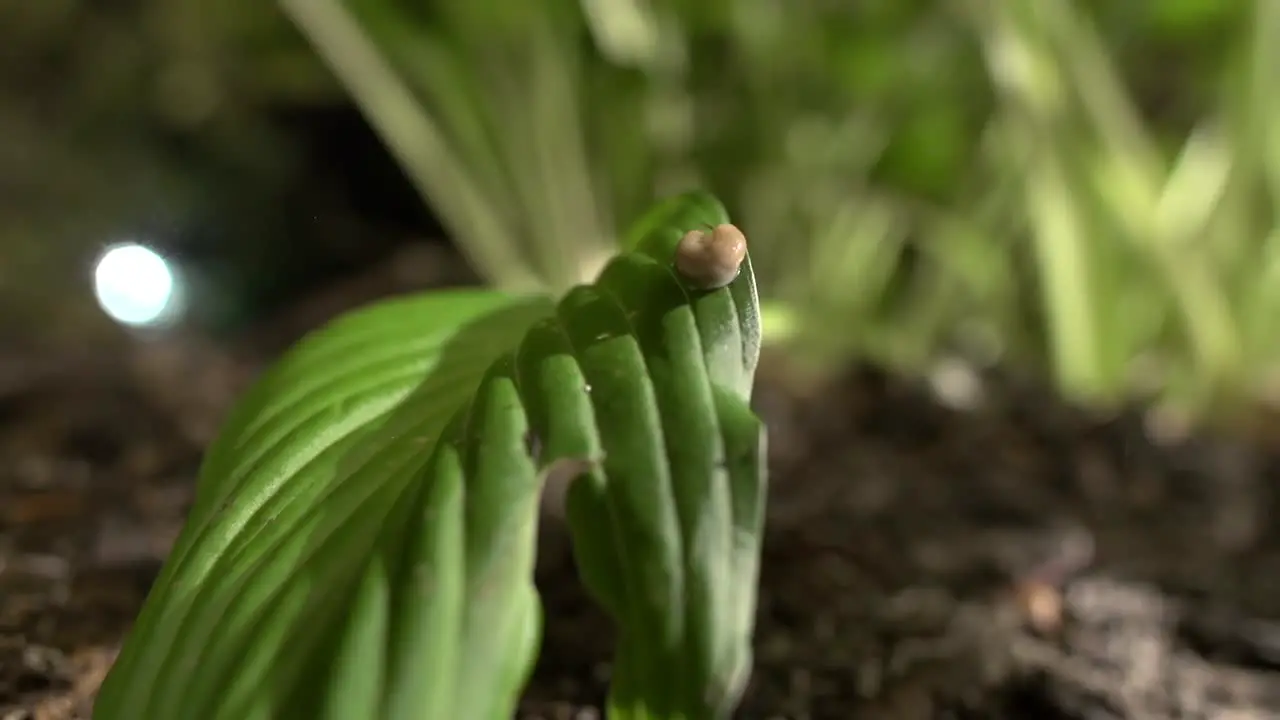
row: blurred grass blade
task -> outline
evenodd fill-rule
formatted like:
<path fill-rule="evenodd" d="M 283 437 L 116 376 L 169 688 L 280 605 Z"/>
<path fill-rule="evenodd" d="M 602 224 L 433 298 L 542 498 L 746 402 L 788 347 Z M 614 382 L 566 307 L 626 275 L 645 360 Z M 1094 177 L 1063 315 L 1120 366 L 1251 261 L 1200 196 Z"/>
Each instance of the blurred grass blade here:
<path fill-rule="evenodd" d="M 845 312 L 861 315 L 883 298 L 897 270 L 905 239 L 906 225 L 885 199 L 866 194 L 838 207 L 824 226 L 816 228 L 818 237 L 813 240 L 808 277 L 809 292 L 820 299 L 817 306 L 840 308 Z"/>
<path fill-rule="evenodd" d="M 340 0 L 281 0 L 282 7 L 306 34 L 391 149 L 419 191 L 439 208 L 444 222 L 466 242 L 459 243 L 463 251 L 481 272 L 504 288 L 515 290 L 528 289 L 536 285 L 535 274 L 511 255 L 513 229 L 503 226 L 498 215 L 491 211 L 498 199 L 484 196 L 470 175 L 472 169 L 452 151 L 445 135 L 427 113 Z"/>
<path fill-rule="evenodd" d="M 1195 129 L 1187 140 L 1162 189 L 1155 208 L 1151 232 L 1157 242 L 1167 246 L 1170 251 L 1198 252 L 1197 240 L 1203 241 L 1217 210 L 1226 194 L 1233 169 L 1231 145 L 1222 126 L 1206 123 Z"/>
<path fill-rule="evenodd" d="M 648 67 L 656 62 L 661 42 L 658 24 L 652 4 L 647 0 L 579 0 L 584 17 L 598 46 L 609 60 L 618 65 L 638 67 Z"/>
<path fill-rule="evenodd" d="M 1067 391 L 1093 397 L 1114 389 L 1101 344 L 1104 333 L 1097 303 L 1104 302 L 1097 291 L 1091 248 L 1092 229 L 1084 224 L 1087 214 L 1079 204 L 1083 198 L 1073 192 L 1062 161 L 1048 153 L 1042 153 L 1028 180 L 1028 201 L 1050 335 L 1051 350 L 1059 380 Z"/>
<path fill-rule="evenodd" d="M 1280 94 L 1276 89 L 1276 68 L 1280 66 L 1280 3 L 1260 1 L 1253 3 L 1254 15 L 1251 19 L 1252 31 L 1248 48 L 1247 81 L 1245 112 L 1248 131 L 1241 133 L 1249 140 L 1248 147 L 1251 157 L 1262 164 L 1264 173 L 1268 180 L 1272 213 L 1280 212 Z"/>
<path fill-rule="evenodd" d="M 1102 41 L 1093 25 L 1073 0 L 1047 0 L 1033 4 L 1008 5 L 1020 8 L 1038 19 L 1038 29 L 1052 39 L 1050 52 L 1063 72 L 1064 79 L 1080 96 L 1080 109 L 1100 138 L 1102 151 L 1117 179 L 1115 201 L 1120 208 L 1148 208 L 1153 203 L 1164 174 L 1164 162 L 1158 146 L 1149 132 L 1114 67 Z"/>
<path fill-rule="evenodd" d="M 356 22 L 366 30 L 370 39 L 387 58 L 390 66 L 402 73 L 409 92 L 422 113 L 435 120 L 439 135 L 454 151 L 456 159 L 472 172 L 480 193 L 509 236 L 504 238 L 510 257 L 506 260 L 532 267 L 531 249 L 522 242 L 521 207 L 498 200 L 512 196 L 512 172 L 500 149 L 503 126 L 488 97 L 488 89 L 481 80 L 481 68 L 467 55 L 465 39 L 449 33 L 447 28 L 426 26 L 423 21 L 409 17 L 405 7 L 385 0 L 345 0 Z M 470 240 L 465 227 L 456 230 L 462 245 Z"/>
<path fill-rule="evenodd" d="M 973 20 L 984 36 L 983 50 L 998 90 L 1010 103 L 1005 117 L 1006 141 L 1014 144 L 1027 175 L 1024 196 L 1039 277 L 1052 366 L 1059 383 L 1069 393 L 1096 397 L 1112 385 L 1103 342 L 1092 248 L 1094 228 L 1088 226 L 1088 210 L 1080 204 L 1087 199 L 1074 187 L 1065 161 L 1054 146 L 1052 137 L 1063 129 L 1062 117 L 1066 106 L 1066 83 L 1049 48 L 1044 43 L 1045 31 L 1038 22 L 1038 14 L 1028 6 L 1016 11 L 999 3 L 978 0 L 968 3 Z"/>
<path fill-rule="evenodd" d="M 1225 382 L 1239 375 L 1244 350 L 1237 329 L 1237 323 L 1214 258 L 1212 224 L 1228 191 L 1233 169 L 1231 148 L 1220 127 L 1206 124 L 1196 130 L 1188 140 L 1162 191 L 1152 219 L 1151 242 L 1155 253 L 1165 271 L 1182 313 L 1193 351 L 1205 380 L 1211 383 Z M 1188 262 L 1187 254 L 1199 258 L 1198 262 Z"/>
<path fill-rule="evenodd" d="M 485 7 L 446 6 L 428 23 L 386 0 L 284 0 L 286 8 L 317 46 L 377 128 L 423 194 L 437 208 L 460 246 L 483 276 L 505 287 L 524 288 L 537 284 L 556 293 L 595 276 L 614 244 L 615 226 L 609 194 L 598 192 L 584 124 L 589 106 L 580 93 L 586 71 L 577 34 L 582 19 L 567 11 L 521 13 L 518 28 Z"/>
<path fill-rule="evenodd" d="M 615 233 L 606 204 L 595 192 L 584 145 L 579 88 L 582 72 L 570 37 L 561 37 L 547 20 L 535 21 L 522 41 L 524 73 L 494 79 L 495 86 L 501 88 L 500 117 L 520 119 L 505 124 L 506 154 L 514 168 L 543 272 L 557 292 L 594 278 L 615 243 Z"/>

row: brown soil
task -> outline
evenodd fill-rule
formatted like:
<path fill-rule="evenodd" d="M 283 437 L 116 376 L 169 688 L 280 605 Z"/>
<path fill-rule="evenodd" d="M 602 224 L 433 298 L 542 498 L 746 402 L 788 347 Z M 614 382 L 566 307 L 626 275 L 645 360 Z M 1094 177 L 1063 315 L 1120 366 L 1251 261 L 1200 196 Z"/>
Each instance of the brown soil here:
<path fill-rule="evenodd" d="M 763 378 L 758 403 L 772 429 L 772 501 L 763 570 L 755 673 L 739 717 L 752 719 L 941 718 L 1280 718 L 1280 534 L 1275 525 L 1280 453 L 1227 440 L 1200 438 L 1161 448 L 1148 441 L 1138 416 L 1096 420 L 1005 378 L 995 380 L 983 410 L 946 411 L 922 386 L 861 369 L 805 398 Z M 190 342 L 177 350 L 152 348 L 111 371 L 47 376 L 0 391 L 0 719 L 84 717 L 94 692 L 182 520 L 211 416 L 244 380 L 245 367 Z M 548 612 L 544 654 L 521 710 L 522 717 L 573 720 L 597 717 L 607 681 L 608 625 L 578 589 L 560 529 L 549 526 L 539 577 Z"/>

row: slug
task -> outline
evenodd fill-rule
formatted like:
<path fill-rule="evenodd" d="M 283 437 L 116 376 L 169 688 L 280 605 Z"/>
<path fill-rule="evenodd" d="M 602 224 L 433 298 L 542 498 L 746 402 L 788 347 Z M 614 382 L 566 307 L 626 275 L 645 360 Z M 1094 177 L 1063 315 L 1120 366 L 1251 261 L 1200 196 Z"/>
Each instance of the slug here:
<path fill-rule="evenodd" d="M 680 275 L 692 286 L 704 290 L 711 290 L 725 286 L 736 278 L 747 253 L 747 243 L 744 233 L 733 224 L 721 224 L 712 229 L 690 231 L 683 236 L 676 249 L 675 266 Z"/>

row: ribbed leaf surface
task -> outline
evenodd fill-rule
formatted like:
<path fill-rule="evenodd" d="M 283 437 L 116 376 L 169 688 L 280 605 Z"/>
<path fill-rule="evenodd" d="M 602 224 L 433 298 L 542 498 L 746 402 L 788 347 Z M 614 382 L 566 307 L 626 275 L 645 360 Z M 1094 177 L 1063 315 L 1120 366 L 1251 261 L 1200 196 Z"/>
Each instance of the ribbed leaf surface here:
<path fill-rule="evenodd" d="M 619 624 L 619 644 L 610 712 L 616 718 L 714 718 L 732 709 L 749 667 L 764 481 L 762 429 L 747 404 L 759 343 L 755 287 L 749 264 L 730 286 L 710 291 L 690 289 L 672 269 L 673 252 L 683 231 L 726 221 L 718 202 L 692 194 L 657 207 L 595 284 L 574 289 L 559 304 L 486 292 L 456 291 L 390 302 L 341 319 L 294 350 L 242 400 L 206 459 L 192 515 L 98 700 L 95 716 L 104 720 L 327 718 L 334 720 L 493 720 L 509 718 L 537 654 L 542 618 L 532 578 L 541 479 L 551 471 L 580 475 L 568 494 L 568 513 L 584 581 Z"/>

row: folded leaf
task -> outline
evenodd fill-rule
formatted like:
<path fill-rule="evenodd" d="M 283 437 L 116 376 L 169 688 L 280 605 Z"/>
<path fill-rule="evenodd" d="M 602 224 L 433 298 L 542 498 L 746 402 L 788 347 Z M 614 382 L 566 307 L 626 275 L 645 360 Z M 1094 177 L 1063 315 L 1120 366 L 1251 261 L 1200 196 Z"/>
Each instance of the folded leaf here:
<path fill-rule="evenodd" d="M 478 292 L 453 292 L 393 302 L 347 317 L 302 343 L 244 399 L 208 455 L 192 515 L 98 701 L 96 717 L 110 720 L 321 718 L 336 720 L 503 720 L 510 717 L 537 654 L 543 617 L 532 579 L 541 486 L 549 475 L 572 480 L 566 506 L 584 582 L 618 624 L 619 645 L 609 708 L 613 718 L 720 718 L 735 707 L 749 671 L 764 485 L 762 427 L 747 405 L 759 347 L 758 307 L 749 258 L 730 285 L 710 290 L 680 275 L 674 262 L 676 242 L 686 231 L 727 222 L 715 199 L 691 194 L 661 207 L 629 251 L 612 260 L 595 284 L 573 288 L 558 304 Z"/>
<path fill-rule="evenodd" d="M 369 702 L 412 705 L 436 687 L 453 691 L 450 677 L 466 632 L 457 630 L 465 568 L 465 525 L 457 510 L 466 503 L 463 476 L 478 468 L 477 456 L 462 444 L 436 443 L 451 420 L 462 416 L 491 363 L 519 340 L 525 328 L 551 310 L 551 302 L 478 291 L 456 291 L 389 302 L 347 316 L 304 341 L 254 387 L 233 413 L 206 458 L 191 516 L 96 702 L 95 718 L 130 720 L 233 718 L 393 717 Z M 524 494 L 535 499 L 522 521 L 527 526 L 536 512 L 536 479 L 512 474 L 507 488 L 484 487 L 476 492 Z M 493 385 L 473 406 L 488 410 L 511 400 Z M 439 675 L 404 674 L 430 655 Z M 524 577 L 531 574 L 532 548 L 512 557 Z M 520 511 L 505 506 L 482 520 L 497 522 Z M 414 594 L 432 596 L 432 613 L 421 612 Z M 457 716 L 429 714 L 429 705 L 411 708 L 413 718 Z M 503 621 L 530 634 L 528 616 Z M 488 428 L 491 415 L 475 421 Z M 439 707 L 452 711 L 452 699 Z"/>

